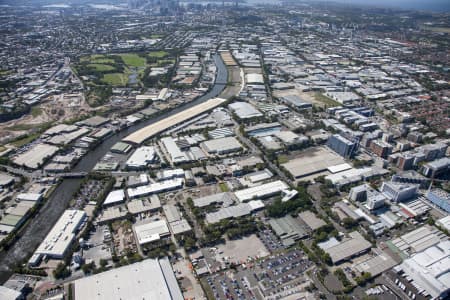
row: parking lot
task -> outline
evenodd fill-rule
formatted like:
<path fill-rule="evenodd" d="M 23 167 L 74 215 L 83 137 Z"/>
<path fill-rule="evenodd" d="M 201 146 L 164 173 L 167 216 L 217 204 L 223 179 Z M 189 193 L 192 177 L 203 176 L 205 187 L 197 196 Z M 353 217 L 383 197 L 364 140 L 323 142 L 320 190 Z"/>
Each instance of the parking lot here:
<path fill-rule="evenodd" d="M 284 247 L 281 242 L 273 232 L 272 230 L 268 229 L 258 232 L 258 236 L 261 241 L 269 252 L 272 253 L 282 250 Z"/>
<path fill-rule="evenodd" d="M 91 233 L 90 237 L 86 242 L 86 248 L 83 252 L 83 258 L 87 261 L 94 261 L 97 266 L 101 265 L 100 264 L 100 260 L 103 259 L 107 260 L 111 259 L 111 248 L 108 242 L 108 238 L 105 239 L 105 234 L 106 230 L 110 231 L 107 226 L 97 226 Z"/>
<path fill-rule="evenodd" d="M 295 294 L 301 291 L 305 285 L 309 285 L 309 280 L 303 276 L 306 270 L 312 266 L 311 262 L 308 260 L 301 250 L 294 249 L 284 253 L 270 256 L 256 262 L 251 262 L 241 265 L 234 271 L 228 271 L 214 274 L 203 278 L 203 282 L 209 289 L 215 299 L 263 299 L 268 297 L 287 296 Z"/>
<path fill-rule="evenodd" d="M 83 209 L 85 205 L 91 201 L 96 201 L 106 186 L 107 181 L 95 180 L 89 180 L 81 186 L 74 200 L 73 207 L 77 209 Z"/>

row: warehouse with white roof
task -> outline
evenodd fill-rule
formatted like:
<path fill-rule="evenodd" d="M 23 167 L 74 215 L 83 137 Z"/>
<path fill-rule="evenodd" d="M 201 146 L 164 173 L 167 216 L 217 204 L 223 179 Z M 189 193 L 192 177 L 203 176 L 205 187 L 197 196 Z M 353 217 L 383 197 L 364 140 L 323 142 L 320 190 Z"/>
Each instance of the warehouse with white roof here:
<path fill-rule="evenodd" d="M 170 237 L 170 233 L 169 228 L 165 220 L 158 220 L 160 221 L 155 221 L 148 223 L 141 224 L 137 224 L 133 225 L 133 228 L 138 244 L 142 246 L 151 244 L 155 245 L 159 245 L 164 242 L 165 239 Z"/>
<path fill-rule="evenodd" d="M 35 254 L 46 255 L 51 258 L 60 259 L 64 257 L 64 255 L 74 239 L 78 230 L 86 218 L 86 213 L 83 211 L 70 209 L 65 211 L 40 245 L 35 252 Z"/>
<path fill-rule="evenodd" d="M 167 258 L 157 260 L 151 259 L 147 259 L 143 261 L 79 279 L 74 282 L 74 300 L 101 300 L 106 299 L 111 300 L 128 299 L 126 300 L 161 299 L 182 300 L 184 299 L 171 266 Z"/>
<path fill-rule="evenodd" d="M 148 165 L 156 162 L 158 158 L 155 148 L 152 146 L 144 146 L 139 148 L 129 157 L 129 158 L 126 162 L 126 168 L 131 169 L 141 169 L 147 167 Z"/>
<path fill-rule="evenodd" d="M 235 195 L 240 202 L 245 202 L 249 201 L 253 199 L 261 198 L 265 198 L 281 193 L 281 191 L 289 189 L 289 186 L 281 180 L 271 182 L 264 184 L 245 189 L 241 190 L 235 192 Z"/>
<path fill-rule="evenodd" d="M 447 299 L 450 295 L 450 241 L 443 241 L 420 252 L 407 259 L 400 265 L 400 269 L 408 276 L 412 279 L 412 283 L 420 289 L 424 289 L 433 299 Z"/>

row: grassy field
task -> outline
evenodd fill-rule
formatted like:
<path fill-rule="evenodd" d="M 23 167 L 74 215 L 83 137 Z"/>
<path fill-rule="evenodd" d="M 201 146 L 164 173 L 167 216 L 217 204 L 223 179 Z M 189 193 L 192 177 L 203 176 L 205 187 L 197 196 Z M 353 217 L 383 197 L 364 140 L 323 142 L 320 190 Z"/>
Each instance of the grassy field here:
<path fill-rule="evenodd" d="M 285 155 L 279 155 L 277 159 L 278 159 L 278 163 L 281 164 L 287 163 L 289 160 L 289 158 Z"/>
<path fill-rule="evenodd" d="M 341 104 L 339 102 L 335 101 L 332 99 L 326 96 L 319 92 L 318 92 L 314 94 L 314 96 L 315 100 L 322 103 L 327 107 L 332 107 L 341 106 Z"/>
<path fill-rule="evenodd" d="M 31 114 L 33 117 L 37 117 L 42 114 L 42 110 L 41 108 L 37 106 L 33 106 L 31 109 Z"/>
<path fill-rule="evenodd" d="M 126 85 L 128 81 L 128 77 L 127 74 L 119 73 L 110 73 L 108 74 L 104 74 L 102 80 L 105 83 L 114 86 L 124 86 Z"/>
<path fill-rule="evenodd" d="M 23 138 L 12 142 L 11 144 L 17 147 L 21 147 L 31 142 L 40 136 L 40 133 L 32 133 L 34 134 L 30 134 Z"/>
<path fill-rule="evenodd" d="M 145 58 L 138 55 L 136 54 L 126 53 L 124 54 L 119 54 L 119 55 L 125 64 L 130 67 L 145 67 L 146 65 L 146 60 Z"/>
<path fill-rule="evenodd" d="M 159 58 L 163 58 L 169 55 L 169 53 L 165 51 L 153 51 L 149 53 L 148 56 L 153 57 Z"/>
<path fill-rule="evenodd" d="M 115 68 L 114 67 L 110 65 L 97 63 L 92 63 L 94 64 L 88 64 L 87 66 L 95 69 L 100 72 L 111 71 L 115 70 Z"/>
<path fill-rule="evenodd" d="M 26 131 L 32 129 L 44 130 L 50 128 L 52 122 L 46 122 L 48 123 L 32 124 L 19 124 L 11 126 L 5 128 L 6 130 L 15 131 Z"/>
<path fill-rule="evenodd" d="M 222 192 L 228 192 L 229 190 L 227 184 L 224 182 L 220 183 L 219 185 Z"/>

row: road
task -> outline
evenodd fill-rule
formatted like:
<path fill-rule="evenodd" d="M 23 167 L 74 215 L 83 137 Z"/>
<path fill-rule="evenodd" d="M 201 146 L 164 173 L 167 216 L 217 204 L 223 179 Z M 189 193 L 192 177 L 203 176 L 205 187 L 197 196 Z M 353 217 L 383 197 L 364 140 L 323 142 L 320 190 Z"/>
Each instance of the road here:
<path fill-rule="evenodd" d="M 264 153 L 249 139 L 243 135 L 239 129 L 239 124 L 235 123 L 235 133 L 236 135 L 254 155 L 262 156 L 265 162 L 271 170 L 273 170 L 279 177 L 279 178 L 283 180 L 291 185 L 295 185 L 294 184 L 291 179 L 287 177 L 285 173 L 279 169 L 277 165 L 276 165 L 266 157 Z"/>
<path fill-rule="evenodd" d="M 321 293 L 325 295 L 327 300 L 335 300 L 336 298 L 336 296 L 332 294 L 326 289 L 318 278 L 317 275 L 317 269 L 316 269 L 312 271 L 311 272 L 310 278 L 314 283 L 316 287 Z"/>

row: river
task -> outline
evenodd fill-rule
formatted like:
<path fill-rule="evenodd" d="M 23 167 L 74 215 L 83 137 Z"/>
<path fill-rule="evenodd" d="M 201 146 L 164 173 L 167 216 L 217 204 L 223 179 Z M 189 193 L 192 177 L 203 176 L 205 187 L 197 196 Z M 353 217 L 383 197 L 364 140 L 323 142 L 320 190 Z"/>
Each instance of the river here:
<path fill-rule="evenodd" d="M 9 249 L 0 253 L 0 284 L 3 284 L 13 273 L 12 268 L 30 256 L 43 240 L 47 234 L 67 207 L 74 194 L 78 189 L 82 179 L 64 179 L 56 188 L 39 212 L 24 229 L 21 235 Z M 223 91 L 226 86 L 228 75 L 227 69 L 219 55 L 213 56 L 217 69 L 217 73 L 214 86 L 204 95 L 190 102 L 177 107 L 172 110 L 129 127 L 113 135 L 106 139 L 94 149 L 88 152 L 78 163 L 74 168 L 72 172 L 90 172 L 96 164 L 109 150 L 113 145 L 131 133 L 144 127 L 209 99 L 216 97 Z"/>

